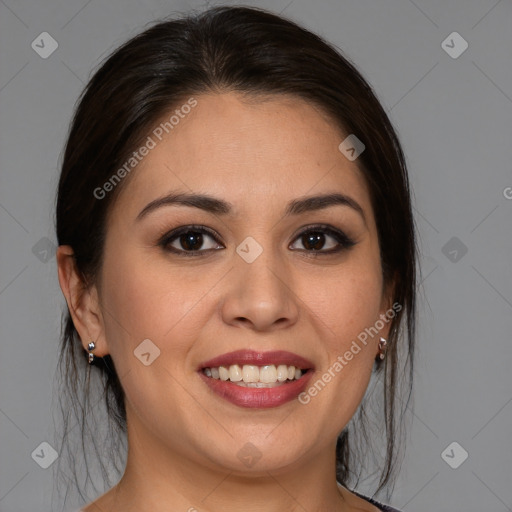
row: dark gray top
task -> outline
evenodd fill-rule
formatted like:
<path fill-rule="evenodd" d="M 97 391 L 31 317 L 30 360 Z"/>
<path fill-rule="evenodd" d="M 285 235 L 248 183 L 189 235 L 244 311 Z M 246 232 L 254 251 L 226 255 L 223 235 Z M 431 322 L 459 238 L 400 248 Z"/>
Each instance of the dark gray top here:
<path fill-rule="evenodd" d="M 397 509 L 392 507 L 391 506 L 380 503 L 369 497 L 365 496 L 361 494 L 356 491 L 352 490 L 351 492 L 352 492 L 362 498 L 374 505 L 384 512 L 402 512 Z"/>

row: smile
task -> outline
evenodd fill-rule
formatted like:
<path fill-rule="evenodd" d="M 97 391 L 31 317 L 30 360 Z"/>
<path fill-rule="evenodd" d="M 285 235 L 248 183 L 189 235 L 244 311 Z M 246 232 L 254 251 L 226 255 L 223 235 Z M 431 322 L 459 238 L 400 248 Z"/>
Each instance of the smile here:
<path fill-rule="evenodd" d="M 251 408 L 268 408 L 280 406 L 295 399 L 306 387 L 314 371 L 313 363 L 295 354 L 283 351 L 265 352 L 259 352 L 247 350 L 241 350 L 220 356 L 205 362 L 198 369 L 198 374 L 202 380 L 214 394 L 231 403 L 240 407 Z"/>

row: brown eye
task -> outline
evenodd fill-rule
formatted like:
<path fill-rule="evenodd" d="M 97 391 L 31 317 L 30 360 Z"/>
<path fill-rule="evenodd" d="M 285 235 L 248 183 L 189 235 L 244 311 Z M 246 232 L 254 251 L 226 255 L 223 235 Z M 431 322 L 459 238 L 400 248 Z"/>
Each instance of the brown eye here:
<path fill-rule="evenodd" d="M 158 244 L 169 252 L 178 253 L 187 256 L 199 256 L 208 251 L 224 248 L 217 240 L 216 235 L 208 229 L 202 226 L 185 226 L 172 231 L 164 236 Z"/>
<path fill-rule="evenodd" d="M 178 239 L 179 243 L 183 249 L 188 250 L 199 250 L 203 243 L 203 234 L 198 232 L 188 232 L 185 234 L 180 235 Z"/>
<path fill-rule="evenodd" d="M 300 250 L 304 250 L 309 252 L 330 253 L 335 253 L 353 246 L 355 242 L 342 232 L 329 226 L 313 226 L 299 234 L 296 240 L 302 244 L 303 249 L 298 248 Z M 297 249 L 297 246 L 292 248 Z"/>
<path fill-rule="evenodd" d="M 320 232 L 311 232 L 302 235 L 301 238 L 303 245 L 307 250 L 320 250 L 325 247 L 326 239 L 327 238 L 325 234 Z"/>

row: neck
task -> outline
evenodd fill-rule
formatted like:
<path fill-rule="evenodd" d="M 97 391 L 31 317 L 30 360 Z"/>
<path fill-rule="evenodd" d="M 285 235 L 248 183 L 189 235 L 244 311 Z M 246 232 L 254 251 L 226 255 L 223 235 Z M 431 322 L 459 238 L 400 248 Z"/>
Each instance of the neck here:
<path fill-rule="evenodd" d="M 119 510 L 126 512 L 145 510 L 156 512 L 168 512 L 169 508 L 191 512 L 218 512 L 253 511 L 280 512 L 284 510 L 294 512 L 329 510 L 343 512 L 352 510 L 349 504 L 350 498 L 337 485 L 335 471 L 335 446 L 309 458 L 305 455 L 301 461 L 292 466 L 258 472 L 249 469 L 244 472 L 220 467 L 202 455 L 193 460 L 187 446 L 182 453 L 173 447 L 162 446 L 162 442 L 154 437 L 139 425 L 133 426 L 133 422 L 128 422 L 128 457 L 125 472 L 119 483 L 105 497 L 104 502 L 112 512 Z"/>

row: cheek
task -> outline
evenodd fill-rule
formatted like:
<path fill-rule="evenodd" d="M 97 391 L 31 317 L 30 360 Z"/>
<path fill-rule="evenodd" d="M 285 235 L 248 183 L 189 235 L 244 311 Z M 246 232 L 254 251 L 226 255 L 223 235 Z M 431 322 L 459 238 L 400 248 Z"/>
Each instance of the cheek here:
<path fill-rule="evenodd" d="M 190 406 L 188 395 L 183 393 L 182 382 L 185 378 L 183 369 L 187 354 L 201 327 L 198 314 L 204 312 L 200 299 L 211 287 L 207 280 L 190 280 L 178 272 L 171 272 L 160 264 L 151 263 L 141 252 L 125 250 L 105 259 L 102 300 L 105 332 L 109 352 L 115 364 L 127 401 L 140 418 L 151 418 L 152 428 L 158 430 L 159 426 L 169 431 L 168 417 L 175 418 L 172 428 L 179 437 L 181 410 Z M 155 414 L 164 402 L 168 412 L 164 415 Z M 149 352 L 149 365 L 145 364 L 142 354 Z"/>
<path fill-rule="evenodd" d="M 366 391 L 374 364 L 379 334 L 368 335 L 370 328 L 374 326 L 379 319 L 382 294 L 382 280 L 380 260 L 371 254 L 367 257 L 362 254 L 360 258 L 354 258 L 336 270 L 332 268 L 319 275 L 305 279 L 302 296 L 320 333 L 325 357 L 321 369 L 305 391 L 311 394 L 311 406 L 315 415 L 322 416 L 327 411 L 337 419 L 332 424 L 334 430 L 346 424 L 355 412 Z M 309 286 L 313 281 L 317 284 L 313 287 Z"/>
<path fill-rule="evenodd" d="M 309 308 L 331 334 L 328 338 L 329 342 L 329 350 L 343 351 L 364 329 L 373 325 L 379 317 L 382 295 L 382 278 L 380 262 L 376 256 L 362 253 L 360 257 L 350 258 L 345 265 L 323 269 L 321 273 L 311 274 L 303 278 L 303 290 L 301 294 Z"/>
<path fill-rule="evenodd" d="M 201 298 L 211 288 L 210 279 L 203 276 L 201 280 L 195 275 L 176 271 L 170 272 L 169 265 L 155 264 L 145 258 L 142 251 L 126 250 L 110 258 L 106 258 L 104 264 L 104 290 L 103 297 L 105 328 L 105 334 L 109 351 L 116 362 L 126 361 L 129 365 L 133 363 L 133 352 L 143 340 L 150 339 L 161 352 L 171 343 L 174 352 L 178 355 L 187 349 L 190 338 L 194 336 L 199 326 L 197 315 L 201 308 Z"/>

